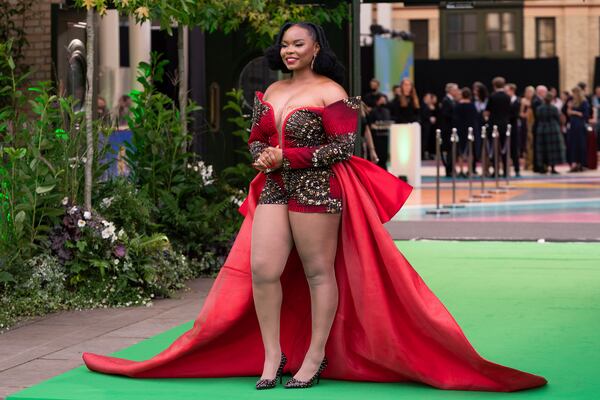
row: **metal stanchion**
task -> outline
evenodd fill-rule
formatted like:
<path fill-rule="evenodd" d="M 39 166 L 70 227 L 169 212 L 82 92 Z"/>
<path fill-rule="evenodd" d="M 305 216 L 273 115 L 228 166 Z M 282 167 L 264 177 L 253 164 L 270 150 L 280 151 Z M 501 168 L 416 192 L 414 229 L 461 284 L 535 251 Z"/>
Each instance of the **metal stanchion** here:
<path fill-rule="evenodd" d="M 481 200 L 475 197 L 472 192 L 472 180 L 474 155 L 473 151 L 474 139 L 473 128 L 469 126 L 468 130 L 468 134 L 467 138 L 468 142 L 468 193 L 469 197 L 467 199 L 463 199 L 460 201 L 467 203 L 481 202 Z"/>
<path fill-rule="evenodd" d="M 445 214 L 449 214 L 449 211 L 440 208 L 440 148 L 442 140 L 441 137 L 441 130 L 436 128 L 436 209 L 432 210 L 427 210 L 426 214 L 440 215 Z"/>
<path fill-rule="evenodd" d="M 450 208 L 454 209 L 459 208 L 464 208 L 465 206 L 461 204 L 456 204 L 456 168 L 457 150 L 457 146 L 459 139 L 456 128 L 452 128 L 452 131 L 450 139 L 451 141 L 452 163 L 452 203 L 450 204 L 444 205 L 444 208 Z"/>
<path fill-rule="evenodd" d="M 511 140 L 512 124 L 507 124 L 506 139 L 505 145 L 507 154 L 506 168 L 507 170 L 506 172 L 505 185 L 501 187 L 506 190 L 511 190 L 515 187 L 510 185 L 510 168 L 512 164 Z"/>
<path fill-rule="evenodd" d="M 497 125 L 494 125 L 492 133 L 494 153 L 494 169 L 495 189 L 490 190 L 490 193 L 500 194 L 508 192 L 504 189 L 500 188 L 499 181 L 499 158 L 500 154 L 499 147 L 499 133 Z"/>
<path fill-rule="evenodd" d="M 485 176 L 487 172 L 487 145 L 488 147 L 487 140 L 487 130 L 484 125 L 481 129 L 482 146 L 481 165 L 482 163 L 481 182 L 481 193 L 474 195 L 475 198 L 480 199 L 486 198 L 490 198 L 493 196 L 486 192 L 485 187 Z"/>

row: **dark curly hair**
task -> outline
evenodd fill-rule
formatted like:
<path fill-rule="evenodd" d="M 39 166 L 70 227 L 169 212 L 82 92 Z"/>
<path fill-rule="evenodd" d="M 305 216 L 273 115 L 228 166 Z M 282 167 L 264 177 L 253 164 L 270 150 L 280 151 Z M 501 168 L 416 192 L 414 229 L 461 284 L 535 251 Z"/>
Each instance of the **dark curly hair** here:
<path fill-rule="evenodd" d="M 320 44 L 320 48 L 314 62 L 313 71 L 319 74 L 330 78 L 341 85 L 344 85 L 345 73 L 345 68 L 339 61 L 330 46 L 326 38 L 323 28 L 319 25 L 309 22 L 287 22 L 281 27 L 273 45 L 264 50 L 264 55 L 267 60 L 269 68 L 276 71 L 278 70 L 287 73 L 292 72 L 286 66 L 280 55 L 281 43 L 282 38 L 286 30 L 295 25 L 305 28 L 309 33 L 313 40 Z"/>

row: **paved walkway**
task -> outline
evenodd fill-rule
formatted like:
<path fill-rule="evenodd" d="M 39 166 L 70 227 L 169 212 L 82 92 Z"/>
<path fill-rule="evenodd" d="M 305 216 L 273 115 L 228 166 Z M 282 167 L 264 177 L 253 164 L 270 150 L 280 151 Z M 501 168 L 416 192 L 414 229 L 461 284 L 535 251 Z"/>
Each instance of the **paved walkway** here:
<path fill-rule="evenodd" d="M 83 351 L 109 354 L 186 322 L 197 317 L 206 296 L 214 280 L 207 278 L 200 278 L 187 283 L 191 290 L 179 292 L 175 298 L 155 300 L 152 307 L 135 307 L 61 312 L 23 322 L 0 336 L 0 400 L 8 395 L 84 364 L 81 357 Z"/>

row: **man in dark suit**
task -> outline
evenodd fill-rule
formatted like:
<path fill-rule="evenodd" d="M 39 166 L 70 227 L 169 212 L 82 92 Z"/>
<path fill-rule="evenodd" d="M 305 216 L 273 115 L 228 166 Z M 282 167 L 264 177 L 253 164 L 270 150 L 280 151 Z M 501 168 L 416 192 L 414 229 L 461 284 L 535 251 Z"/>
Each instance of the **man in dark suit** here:
<path fill-rule="evenodd" d="M 498 126 L 499 138 L 499 158 L 498 162 L 502 162 L 503 174 L 505 177 L 508 173 L 507 166 L 507 152 L 502 153 L 506 138 L 506 130 L 510 119 L 511 111 L 511 98 L 505 91 L 505 87 L 506 83 L 504 77 L 497 77 L 493 79 L 492 84 L 494 91 L 490 96 L 486 107 L 485 114 L 488 120 L 488 131 L 491 137 L 494 125 Z M 494 154 L 493 151 L 491 154 L 493 159 Z"/>
<path fill-rule="evenodd" d="M 513 83 L 506 84 L 506 92 L 511 100 L 509 121 L 511 125 L 510 150 L 510 154 L 516 177 L 520 177 L 520 166 L 519 162 L 520 146 L 521 141 L 520 134 L 521 130 L 518 125 L 519 121 L 520 109 L 521 104 L 517 94 L 516 96 L 517 86 Z"/>
<path fill-rule="evenodd" d="M 441 102 L 439 116 L 439 126 L 441 131 L 442 141 L 442 159 L 445 165 L 446 177 L 452 177 L 452 172 L 453 160 L 451 148 L 451 141 L 450 139 L 453 126 L 453 117 L 455 104 L 461 94 L 457 83 L 446 83 L 445 90 L 446 94 Z"/>

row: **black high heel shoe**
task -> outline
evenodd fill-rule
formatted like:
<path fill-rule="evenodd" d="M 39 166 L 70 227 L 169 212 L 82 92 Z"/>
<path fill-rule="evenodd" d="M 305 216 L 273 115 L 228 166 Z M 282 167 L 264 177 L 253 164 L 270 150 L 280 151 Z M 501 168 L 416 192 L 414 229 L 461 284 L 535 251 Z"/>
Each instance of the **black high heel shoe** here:
<path fill-rule="evenodd" d="M 276 375 L 274 379 L 260 379 L 256 384 L 256 389 L 259 390 L 266 389 L 270 389 L 275 387 L 278 379 L 279 379 L 279 383 L 282 383 L 282 375 L 284 367 L 287 362 L 287 358 L 283 352 L 281 354 L 281 360 Z"/>
<path fill-rule="evenodd" d="M 307 381 L 301 381 L 294 378 L 293 377 L 288 380 L 285 385 L 285 388 L 307 388 L 313 386 L 315 380 L 316 378 L 316 383 L 319 383 L 321 374 L 327 365 L 328 362 L 326 357 L 324 357 L 317 371 L 314 376 Z"/>

